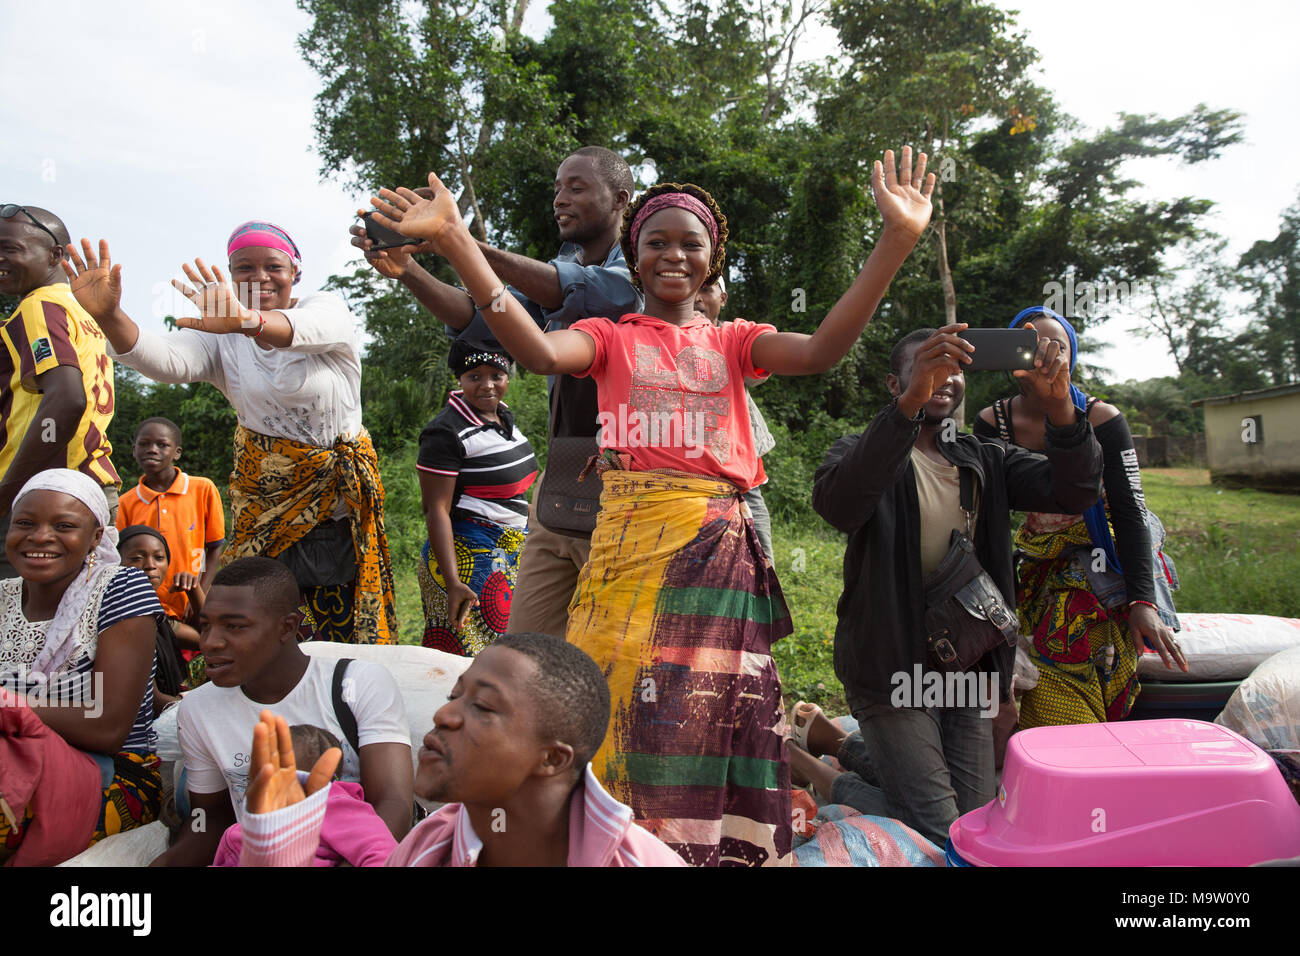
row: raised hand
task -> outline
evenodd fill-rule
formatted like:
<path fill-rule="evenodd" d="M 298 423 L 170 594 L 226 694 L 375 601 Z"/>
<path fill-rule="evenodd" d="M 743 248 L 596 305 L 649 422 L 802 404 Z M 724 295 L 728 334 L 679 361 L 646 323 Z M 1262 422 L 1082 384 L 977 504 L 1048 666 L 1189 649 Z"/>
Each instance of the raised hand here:
<path fill-rule="evenodd" d="M 201 258 L 196 258 L 194 267 L 183 263 L 182 268 L 187 278 L 199 288 L 194 288 L 176 279 L 170 283 L 196 306 L 201 313 L 199 317 L 179 317 L 176 321 L 178 326 L 216 334 L 240 333 L 258 326 L 256 314 L 241 303 L 219 267 L 208 267 Z"/>
<path fill-rule="evenodd" d="M 305 791 L 299 782 L 289 728 L 284 718 L 264 709 L 253 731 L 252 760 L 250 771 L 250 784 L 245 795 L 246 809 L 253 813 L 269 813 L 296 804 L 327 785 L 335 772 L 343 754 L 339 748 L 330 748 L 318 759 L 309 776 Z"/>
<path fill-rule="evenodd" d="M 375 222 L 411 237 L 425 239 L 434 252 L 444 256 L 450 242 L 468 235 L 468 230 L 450 193 L 432 171 L 428 181 L 433 198 L 425 198 L 402 186 L 396 191 L 382 189 L 378 197 L 371 197 L 371 203 L 375 208 Z"/>
<path fill-rule="evenodd" d="M 883 162 L 876 161 L 873 168 L 872 189 L 876 204 L 882 215 L 887 230 L 897 230 L 911 236 L 915 240 L 928 224 L 932 211 L 930 198 L 934 190 L 935 178 L 933 173 L 926 175 L 927 157 L 925 153 L 920 153 L 914 168 L 911 146 L 904 146 L 901 153 L 901 163 L 896 171 L 894 152 L 886 149 Z"/>
<path fill-rule="evenodd" d="M 121 291 L 121 265 L 112 265 L 108 244 L 104 239 L 99 240 L 99 256 L 95 257 L 89 240 L 83 238 L 81 242 L 85 260 L 70 243 L 66 248 L 70 255 L 60 263 L 70 280 L 70 287 L 79 304 L 100 323 L 114 315 L 120 307 Z"/>
<path fill-rule="evenodd" d="M 204 594 L 200 582 L 200 576 L 190 572 L 178 572 L 173 576 L 170 586 L 170 592 L 185 592 L 190 599 L 191 603 L 201 607 L 204 600 Z"/>

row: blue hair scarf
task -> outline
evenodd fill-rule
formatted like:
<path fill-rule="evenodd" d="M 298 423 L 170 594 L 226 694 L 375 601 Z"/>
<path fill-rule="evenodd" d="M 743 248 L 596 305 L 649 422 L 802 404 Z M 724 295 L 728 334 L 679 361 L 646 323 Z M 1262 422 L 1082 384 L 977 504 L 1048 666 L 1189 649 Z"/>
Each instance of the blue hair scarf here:
<path fill-rule="evenodd" d="M 1103 550 L 1110 569 L 1122 574 L 1123 570 L 1110 529 L 1104 505 L 1099 499 L 1083 516 L 1091 542 Z M 1044 306 L 1033 306 L 1022 311 L 1010 322 L 1009 328 L 1016 328 L 1037 315 L 1052 319 L 1059 323 L 1066 332 L 1070 345 L 1069 369 L 1072 375 L 1076 364 L 1078 352 L 1077 335 L 1069 321 L 1056 312 Z M 1070 392 L 1072 403 L 1080 412 L 1087 413 L 1087 396 L 1071 381 Z"/>

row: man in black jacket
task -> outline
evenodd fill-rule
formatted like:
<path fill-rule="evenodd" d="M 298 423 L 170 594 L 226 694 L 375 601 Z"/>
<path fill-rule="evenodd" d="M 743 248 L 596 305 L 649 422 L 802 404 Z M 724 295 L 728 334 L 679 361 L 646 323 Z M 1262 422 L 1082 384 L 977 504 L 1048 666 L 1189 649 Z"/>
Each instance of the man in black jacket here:
<path fill-rule="evenodd" d="M 950 417 L 964 398 L 963 366 L 974 347 L 958 336 L 964 323 L 912 333 L 895 345 L 886 383 L 895 400 L 880 411 L 863 434 L 837 440 L 816 473 L 812 503 L 822 518 L 849 535 L 844 561 L 845 589 L 837 607 L 834 664 L 862 736 L 851 736 L 839 756 L 866 781 L 853 789 L 859 810 L 898 818 L 942 846 L 955 818 L 994 799 L 994 766 L 990 702 L 957 691 L 978 685 L 981 696 L 1007 697 L 1015 649 L 1003 645 L 980 660 L 968 682 L 945 680 L 926 653 L 924 581 L 946 553 L 953 528 L 967 529 L 958 491 L 963 471 L 975 490 L 973 537 L 976 555 L 1012 609 L 1016 602 L 1009 515 L 1011 509 L 1077 515 L 1093 504 L 1100 494 L 1102 455 L 1086 418 L 1078 416 L 1069 398 L 1069 367 L 1056 342 L 1041 341 L 1033 369 L 1014 373 L 1028 381 L 1048 410 L 1045 455 L 958 432 Z"/>

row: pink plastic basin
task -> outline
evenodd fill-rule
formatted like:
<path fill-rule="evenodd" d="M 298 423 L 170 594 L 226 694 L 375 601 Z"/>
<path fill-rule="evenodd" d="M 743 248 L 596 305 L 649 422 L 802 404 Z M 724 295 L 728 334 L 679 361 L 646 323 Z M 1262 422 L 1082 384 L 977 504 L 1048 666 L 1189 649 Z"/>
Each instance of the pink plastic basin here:
<path fill-rule="evenodd" d="M 994 801 L 957 819 L 949 830 L 952 846 L 965 862 L 978 866 L 1231 866 L 1300 855 L 1300 809 L 1270 756 L 1228 728 L 1194 719 L 1157 720 L 1035 728 L 1011 736 L 1006 754 L 1002 784 Z"/>

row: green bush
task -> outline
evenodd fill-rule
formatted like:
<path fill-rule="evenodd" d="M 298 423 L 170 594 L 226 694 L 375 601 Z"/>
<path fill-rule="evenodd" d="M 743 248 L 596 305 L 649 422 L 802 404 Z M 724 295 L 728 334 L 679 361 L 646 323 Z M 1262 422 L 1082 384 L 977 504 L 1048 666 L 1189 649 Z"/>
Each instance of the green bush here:
<path fill-rule="evenodd" d="M 811 497 L 814 475 L 829 448 L 838 438 L 861 430 L 867 423 L 833 418 L 820 412 L 809 418 L 806 430 L 794 431 L 776 422 L 769 422 L 769 427 L 776 441 L 775 447 L 763 458 L 764 468 L 769 480 L 762 490 L 773 520 L 795 524 L 812 522 L 821 523 L 812 508 Z"/>

